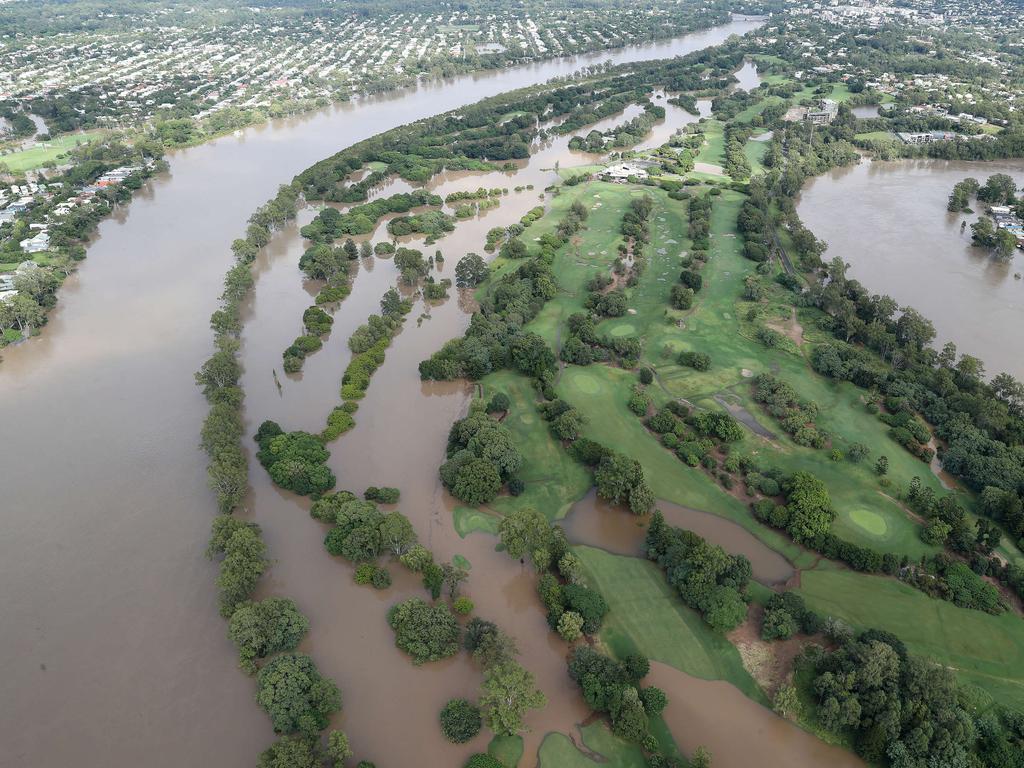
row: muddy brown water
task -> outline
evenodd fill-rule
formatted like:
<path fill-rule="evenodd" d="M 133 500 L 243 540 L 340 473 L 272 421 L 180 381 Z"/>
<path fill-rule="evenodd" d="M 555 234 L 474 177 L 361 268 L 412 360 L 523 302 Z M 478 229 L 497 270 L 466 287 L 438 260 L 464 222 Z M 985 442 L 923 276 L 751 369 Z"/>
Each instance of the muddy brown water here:
<path fill-rule="evenodd" d="M 733 686 L 722 681 L 709 681 L 691 676 L 663 663 L 651 661 L 651 670 L 644 682 L 665 690 L 669 703 L 662 715 L 686 756 L 692 756 L 699 745 L 710 751 L 714 768 L 790 768 L 797 766 L 840 768 L 865 768 L 865 764 L 850 752 L 823 742 L 745 696 Z"/>
<path fill-rule="evenodd" d="M 1024 281 L 1014 276 L 1024 272 L 1024 252 L 1018 251 L 1010 263 L 994 260 L 988 250 L 971 246 L 970 227 L 978 215 L 947 213 L 946 201 L 954 185 L 970 175 L 982 181 L 994 173 L 1009 173 L 1019 185 L 1024 184 L 1024 160 L 987 163 L 942 161 L 864 161 L 855 166 L 835 170 L 809 181 L 800 196 L 798 212 L 811 231 L 828 244 L 825 260 L 838 256 L 850 265 L 848 275 L 861 281 L 870 292 L 888 294 L 902 305 L 911 305 L 932 321 L 937 331 L 936 347 L 953 340 L 960 351 L 982 359 L 990 376 L 1004 371 L 1024 380 L 1024 337 L 1012 330 L 1024 325 Z M 969 223 L 964 232 L 959 231 L 963 221 Z"/>
<path fill-rule="evenodd" d="M 663 500 L 658 500 L 656 505 L 670 525 L 692 531 L 731 553 L 744 555 L 750 560 L 754 578 L 767 585 L 783 583 L 795 573 L 792 565 L 778 553 L 760 541 L 740 525 L 713 514 L 682 506 Z M 598 498 L 593 488 L 587 495 L 573 506 L 561 524 L 571 542 L 601 548 L 616 554 L 640 556 L 650 516 L 636 516 L 619 506 L 612 505 Z"/>
<path fill-rule="evenodd" d="M 207 406 L 192 384 L 192 374 L 209 352 L 208 318 L 230 259 L 228 247 L 253 209 L 271 196 L 278 183 L 348 144 L 408 121 L 569 72 L 591 61 L 656 59 L 705 47 L 759 26 L 747 20 L 672 41 L 463 78 L 270 123 L 170 156 L 171 170 L 148 183 L 132 203 L 102 223 L 81 271 L 69 279 L 43 336 L 3 352 L 0 389 L 5 536 L 0 540 L 5 621 L 0 629 L 0 665 L 5 681 L 0 739 L 4 765 L 250 765 L 272 738 L 266 717 L 253 702 L 254 684 L 239 671 L 215 605 L 214 568 L 202 556 L 213 506 L 196 437 Z M 443 559 L 462 554 L 474 566 L 465 593 L 478 604 L 477 614 L 501 621 L 520 643 L 523 664 L 536 675 L 549 699 L 549 707 L 528 717 L 527 765 L 547 730 L 567 730 L 588 715 L 565 674 L 565 647 L 547 628 L 529 570 L 494 550 L 494 538 L 477 534 L 460 539 L 451 527 L 451 502 L 435 478 L 448 427 L 466 408 L 469 392 L 465 384 L 421 384 L 415 365 L 466 325 L 465 303 L 456 294 L 417 326 L 420 303 L 390 349 L 357 416 L 358 427 L 330 446 L 339 487 L 361 491 L 368 485 L 397 484 L 420 537 Z M 311 619 L 312 631 L 302 647 L 342 688 L 346 708 L 332 723 L 348 731 L 358 755 L 382 764 L 454 765 L 486 738 L 460 748 L 442 742 L 435 715 L 447 697 L 474 694 L 481 674 L 465 656 L 416 669 L 395 648 L 383 616 L 394 601 L 423 591 L 403 569 L 391 567 L 396 583 L 384 593 L 353 585 L 350 566 L 327 556 L 321 545 L 325 528 L 308 517 L 308 501 L 280 491 L 254 463 L 247 514 L 262 525 L 274 562 L 260 593 L 290 595 Z M 290 428 L 319 429 L 333 403 L 348 355 L 346 340 L 396 278 L 390 260 L 362 262 L 353 294 L 338 308 L 334 332 L 297 378 L 283 377 L 279 393 L 272 374 L 315 290 L 298 274 L 299 226 L 314 215 L 308 208 L 258 256 L 256 289 L 247 306 L 244 348 L 247 431 L 269 417 Z M 537 189 L 504 197 L 500 207 L 466 223 L 437 245 L 448 255 L 442 277 L 471 245 L 479 250 L 487 228 L 513 220 L 537 203 L 550 162 L 568 155 L 560 143 L 550 142 L 515 176 L 517 184 L 535 176 Z M 451 175 L 431 183 L 443 193 L 459 188 L 514 185 L 506 174 Z"/>

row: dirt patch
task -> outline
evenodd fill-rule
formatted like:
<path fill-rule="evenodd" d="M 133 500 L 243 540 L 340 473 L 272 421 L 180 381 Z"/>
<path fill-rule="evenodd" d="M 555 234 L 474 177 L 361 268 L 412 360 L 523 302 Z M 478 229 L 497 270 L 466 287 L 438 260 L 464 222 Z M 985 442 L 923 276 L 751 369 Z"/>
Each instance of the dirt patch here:
<path fill-rule="evenodd" d="M 802 345 L 804 341 L 803 334 L 803 328 L 797 318 L 796 308 L 792 308 L 789 320 L 781 321 L 766 322 L 766 326 L 786 336 L 794 342 L 798 347 Z"/>
<path fill-rule="evenodd" d="M 745 622 L 727 635 L 730 642 L 737 647 L 744 667 L 771 699 L 781 686 L 790 682 L 796 659 L 805 646 L 815 641 L 812 637 L 798 636 L 785 640 L 779 640 L 768 642 L 761 639 L 760 630 L 764 611 L 760 605 L 752 605 Z"/>

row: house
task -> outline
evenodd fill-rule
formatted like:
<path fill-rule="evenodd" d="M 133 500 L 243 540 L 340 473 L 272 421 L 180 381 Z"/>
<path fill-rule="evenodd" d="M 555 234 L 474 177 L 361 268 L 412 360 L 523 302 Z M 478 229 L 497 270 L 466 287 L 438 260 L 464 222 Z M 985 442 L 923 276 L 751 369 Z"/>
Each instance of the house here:
<path fill-rule="evenodd" d="M 50 237 L 47 232 L 41 231 L 31 238 L 22 241 L 21 245 L 24 251 L 28 253 L 36 253 L 48 250 L 50 243 Z"/>
<path fill-rule="evenodd" d="M 822 99 L 819 104 L 818 108 L 809 109 L 806 114 L 806 120 L 815 125 L 821 125 L 830 124 L 836 117 L 838 110 L 838 103 L 830 99 Z"/>
<path fill-rule="evenodd" d="M 647 177 L 647 171 L 643 167 L 632 163 L 624 162 L 616 165 L 610 166 L 599 173 L 598 176 L 601 180 L 622 183 L 626 182 L 631 177 L 640 179 Z"/>
<path fill-rule="evenodd" d="M 898 132 L 897 135 L 904 143 L 911 145 L 920 145 L 932 143 L 938 141 L 948 141 L 957 138 L 958 134 L 948 131 L 933 131 L 929 132 Z"/>

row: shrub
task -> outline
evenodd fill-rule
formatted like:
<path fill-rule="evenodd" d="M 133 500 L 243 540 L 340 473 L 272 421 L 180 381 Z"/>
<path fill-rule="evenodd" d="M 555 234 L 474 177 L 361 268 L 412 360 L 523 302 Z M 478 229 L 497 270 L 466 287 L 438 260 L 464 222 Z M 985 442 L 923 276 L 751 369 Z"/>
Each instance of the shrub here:
<path fill-rule="evenodd" d="M 459 642 L 459 627 L 445 602 L 433 606 L 418 598 L 410 598 L 392 607 L 388 614 L 388 621 L 395 633 L 397 647 L 409 654 L 416 665 L 449 657 L 457 653 Z"/>
<path fill-rule="evenodd" d="M 582 630 L 587 634 L 594 634 L 600 630 L 603 620 L 609 609 L 607 604 L 598 592 L 582 585 L 574 584 L 562 586 L 561 595 L 567 610 L 577 612 L 583 619 Z"/>
<path fill-rule="evenodd" d="M 460 596 L 453 601 L 453 609 L 457 614 L 465 616 L 472 612 L 475 604 L 468 597 Z"/>
<path fill-rule="evenodd" d="M 392 487 L 381 487 L 369 486 L 364 493 L 364 498 L 369 501 L 373 501 L 382 504 L 393 504 L 397 503 L 400 497 L 400 489 Z"/>
<path fill-rule="evenodd" d="M 557 630 L 560 636 L 568 642 L 573 642 L 581 637 L 583 632 L 584 619 L 580 614 L 574 611 L 564 611 L 559 618 L 557 625 Z"/>
<path fill-rule="evenodd" d="M 689 367 L 699 371 L 707 371 L 711 365 L 711 359 L 708 354 L 694 351 L 684 351 L 679 356 L 678 361 L 680 365 Z"/>
<path fill-rule="evenodd" d="M 303 654 L 289 653 L 274 657 L 260 671 L 257 677 L 258 689 L 256 700 L 265 710 L 271 718 L 275 732 L 288 734 L 299 732 L 313 737 L 327 726 L 329 715 L 341 708 L 341 697 L 335 683 L 322 677 L 311 659 Z"/>
<path fill-rule="evenodd" d="M 478 708 L 466 699 L 452 699 L 445 705 L 440 714 L 441 729 L 447 739 L 452 742 L 458 744 L 467 742 L 475 737 L 479 733 L 482 723 L 480 712 Z"/>

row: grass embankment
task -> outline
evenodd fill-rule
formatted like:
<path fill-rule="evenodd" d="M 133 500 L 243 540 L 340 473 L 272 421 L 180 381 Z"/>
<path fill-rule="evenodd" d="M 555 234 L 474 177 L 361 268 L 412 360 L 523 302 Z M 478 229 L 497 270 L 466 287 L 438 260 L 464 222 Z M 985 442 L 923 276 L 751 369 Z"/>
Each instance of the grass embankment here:
<path fill-rule="evenodd" d="M 738 651 L 725 637 L 711 630 L 698 613 L 686 607 L 667 583 L 661 570 L 653 563 L 642 559 L 615 555 L 596 548 L 573 547 L 582 562 L 587 582 L 604 596 L 611 609 L 601 631 L 601 639 L 618 658 L 638 652 L 696 677 L 711 680 L 726 680 L 757 701 L 764 702 L 764 696 L 742 664 Z"/>
<path fill-rule="evenodd" d="M 97 140 L 104 135 L 104 131 L 90 131 L 80 133 L 68 134 L 52 139 L 46 142 L 40 142 L 33 147 L 22 151 L 0 156 L 0 163 L 8 168 L 11 173 L 21 173 L 41 167 L 46 163 L 51 161 L 59 163 L 62 155 L 77 145 Z"/>
<path fill-rule="evenodd" d="M 918 591 L 893 579 L 869 576 L 831 568 L 819 568 L 803 572 L 799 591 L 816 611 L 839 617 L 859 628 L 874 627 L 890 631 L 900 637 L 912 652 L 923 655 L 955 670 L 961 681 L 981 688 L 997 701 L 1021 709 L 1024 705 L 1024 622 L 1012 612 L 996 616 L 959 608 L 948 602 L 930 598 Z"/>

